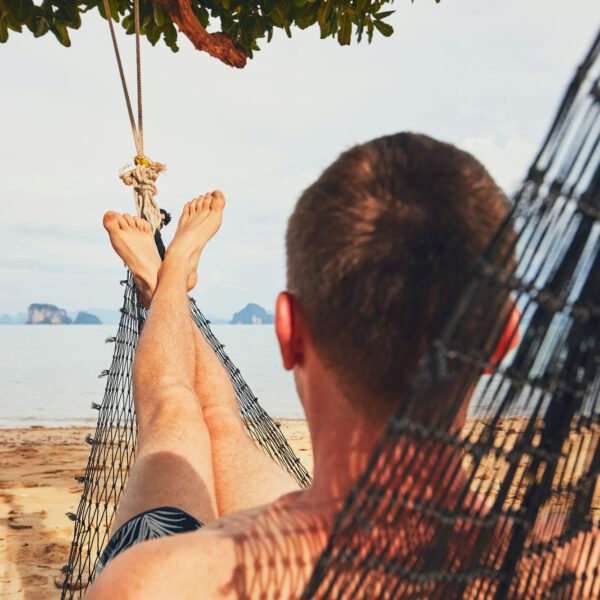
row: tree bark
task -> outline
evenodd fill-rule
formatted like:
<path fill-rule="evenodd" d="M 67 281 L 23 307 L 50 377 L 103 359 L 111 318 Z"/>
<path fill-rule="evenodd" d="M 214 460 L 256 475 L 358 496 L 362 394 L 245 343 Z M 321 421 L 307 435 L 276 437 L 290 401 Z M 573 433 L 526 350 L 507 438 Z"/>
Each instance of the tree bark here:
<path fill-rule="evenodd" d="M 243 51 L 236 47 L 230 38 L 222 32 L 208 33 L 197 19 L 191 7 L 190 0 L 155 0 L 169 15 L 173 21 L 190 40 L 197 50 L 204 51 L 232 67 L 243 68 L 246 63 L 247 57 Z"/>

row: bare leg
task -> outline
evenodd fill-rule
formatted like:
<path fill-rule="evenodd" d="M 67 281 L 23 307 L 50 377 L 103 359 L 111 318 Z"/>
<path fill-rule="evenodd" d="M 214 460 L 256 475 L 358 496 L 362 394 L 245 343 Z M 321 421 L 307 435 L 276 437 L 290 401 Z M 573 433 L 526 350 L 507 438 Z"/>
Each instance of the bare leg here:
<path fill-rule="evenodd" d="M 231 382 L 220 361 L 196 327 L 194 327 L 196 354 L 196 371 L 195 389 L 202 406 L 203 415 L 211 437 L 214 477 L 219 514 L 223 515 L 272 502 L 282 495 L 298 489 L 296 482 L 255 444 L 248 435 L 242 421 Z"/>
<path fill-rule="evenodd" d="M 194 390 L 195 374 L 195 344 L 192 324 L 190 320 L 187 295 L 191 264 L 197 264 L 201 250 L 220 225 L 223 205 L 213 207 L 203 197 L 185 206 L 177 233 L 158 275 L 158 284 L 154 293 L 148 318 L 139 342 L 133 372 L 134 397 L 139 427 L 138 454 L 115 519 L 115 528 L 142 511 L 159 506 L 175 506 L 186 511 L 202 522 L 217 517 L 210 443 L 200 404 Z M 134 220 L 133 225 L 140 235 L 128 229 L 128 247 L 136 255 L 137 267 L 121 242 L 124 225 L 114 213 L 104 219 L 115 248 L 132 269 L 147 264 L 152 258 L 140 255 L 150 251 L 140 243 L 141 234 L 151 235 L 144 224 Z"/>
<path fill-rule="evenodd" d="M 136 409 L 140 426 L 140 445 L 136 465 L 132 470 L 126 493 L 117 514 L 117 526 L 136 514 L 152 506 L 158 506 L 157 500 L 168 490 L 177 488 L 171 482 L 156 480 L 156 455 L 151 462 L 142 461 L 142 452 L 153 448 L 152 443 L 159 438 L 152 429 L 154 404 L 158 404 L 158 411 L 165 420 L 170 413 L 173 424 L 166 429 L 172 433 L 177 425 L 183 425 L 182 420 L 200 421 L 197 433 L 181 430 L 203 461 L 212 451 L 212 469 L 215 481 L 216 501 L 211 502 L 212 511 L 202 520 L 270 502 L 285 493 L 299 489 L 293 479 L 261 451 L 248 436 L 239 414 L 233 388 L 224 368 L 189 317 L 187 321 L 193 336 L 195 361 L 192 371 L 189 364 L 184 365 L 185 374 L 194 373 L 194 385 L 198 415 L 179 416 L 170 403 L 167 411 L 162 399 L 155 403 L 141 402 L 142 389 L 152 389 L 154 363 L 173 358 L 168 346 L 176 341 L 172 312 L 176 308 L 181 317 L 181 294 L 176 295 L 176 306 L 172 305 L 173 300 L 161 301 L 157 308 L 153 299 L 157 282 L 156 272 L 161 265 L 147 223 L 137 218 L 107 213 L 105 223 L 116 251 L 128 264 L 142 293 L 142 301 L 146 306 L 153 305 L 138 350 L 134 372 Z M 221 192 L 214 192 L 189 203 L 184 208 L 183 218 L 204 199 L 222 208 L 225 200 Z M 173 463 L 173 456 L 162 456 L 164 479 L 179 471 Z M 196 282 L 197 256 L 192 256 L 189 261 L 192 271 L 188 273 L 187 285 L 188 291 Z M 143 341 L 150 338 L 148 331 L 151 322 L 160 319 L 159 338 L 142 345 Z M 182 504 L 164 499 L 160 505 L 176 504 L 194 515 L 206 512 L 203 501 L 199 512 L 197 508 L 186 509 Z M 189 498 L 204 496 L 200 490 L 184 490 L 177 495 Z M 161 343 L 162 337 L 167 337 L 164 350 L 158 353 L 154 345 Z M 185 447 L 176 440 L 171 440 L 177 451 Z M 141 367 L 143 355 L 151 356 L 148 364 Z M 184 381 L 185 395 L 189 397 L 189 379 Z M 153 480 L 158 482 L 152 490 L 147 487 Z M 186 325 L 178 319 L 178 330 Z M 170 298 L 172 294 L 162 293 L 160 297 Z M 203 474 L 208 470 L 205 464 L 200 469 Z M 148 437 L 150 442 L 142 444 L 143 437 Z M 191 355 L 188 346 L 185 353 L 188 359 Z M 206 438 L 207 426 L 212 444 Z M 139 240 L 141 232 L 146 233 L 145 239 Z M 186 264 L 185 258 L 180 256 L 180 264 Z M 174 384 L 171 378 L 165 388 Z M 176 249 L 175 239 L 170 254 Z M 146 412 L 151 416 L 145 424 Z M 142 261 L 139 253 L 147 255 Z M 218 513 L 214 512 L 215 503 L 218 507 Z M 181 370 L 182 362 L 176 366 Z M 165 285 L 163 276 L 161 285 Z"/>

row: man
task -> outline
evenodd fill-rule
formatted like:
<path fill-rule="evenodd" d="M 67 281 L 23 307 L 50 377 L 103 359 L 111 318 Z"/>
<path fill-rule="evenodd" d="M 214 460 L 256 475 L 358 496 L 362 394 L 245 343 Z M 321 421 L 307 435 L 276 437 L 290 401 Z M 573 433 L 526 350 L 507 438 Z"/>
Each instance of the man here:
<path fill-rule="evenodd" d="M 161 265 L 148 224 L 141 219 L 110 212 L 103 219 L 115 251 L 129 266 L 149 315 L 137 348 L 133 377 L 135 403 L 139 426 L 139 450 L 115 522 L 113 536 L 101 559 L 101 572 L 89 592 L 89 598 L 297 598 L 302 594 L 315 562 L 325 546 L 334 516 L 365 466 L 385 423 L 401 402 L 422 357 L 456 301 L 475 262 L 508 212 L 504 196 L 482 166 L 471 155 L 422 135 L 403 133 L 374 140 L 345 152 L 303 193 L 289 222 L 287 237 L 288 289 L 277 298 L 275 325 L 284 367 L 292 371 L 306 414 L 314 451 L 314 482 L 308 490 L 299 490 L 292 480 L 263 454 L 246 435 L 227 374 L 190 319 L 187 294 L 196 285 L 198 260 L 205 245 L 220 227 L 225 200 L 218 190 L 185 204 L 176 233 Z M 433 415 L 436 404 L 424 407 Z"/>

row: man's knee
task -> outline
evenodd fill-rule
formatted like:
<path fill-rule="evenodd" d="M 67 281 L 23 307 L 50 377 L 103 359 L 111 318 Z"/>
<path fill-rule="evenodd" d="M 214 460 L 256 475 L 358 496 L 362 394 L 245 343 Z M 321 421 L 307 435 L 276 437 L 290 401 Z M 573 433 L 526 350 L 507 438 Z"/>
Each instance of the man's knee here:
<path fill-rule="evenodd" d="M 232 405 L 210 405 L 204 407 L 203 416 L 207 427 L 212 437 L 216 436 L 220 438 L 229 437 L 239 438 L 240 435 L 248 439 L 248 435 L 241 416 L 236 404 Z"/>
<path fill-rule="evenodd" d="M 179 384 L 158 384 L 148 389 L 140 396 L 136 396 L 136 406 L 138 410 L 138 422 L 140 430 L 180 430 L 191 419 L 195 422 L 202 417 L 200 404 L 193 388 Z"/>

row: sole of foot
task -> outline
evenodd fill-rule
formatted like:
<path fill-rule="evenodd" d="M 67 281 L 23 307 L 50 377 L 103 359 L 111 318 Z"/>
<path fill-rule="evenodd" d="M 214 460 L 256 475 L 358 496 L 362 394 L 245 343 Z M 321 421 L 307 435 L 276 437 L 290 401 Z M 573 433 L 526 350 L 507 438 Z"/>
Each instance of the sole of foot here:
<path fill-rule="evenodd" d="M 125 263 L 132 274 L 139 293 L 142 305 L 148 308 L 157 285 L 157 276 L 161 261 L 154 239 L 150 225 L 146 220 L 136 216 L 109 211 L 104 215 L 103 224 L 109 235 L 111 244 L 116 253 Z"/>
<path fill-rule="evenodd" d="M 146 220 L 136 216 L 109 211 L 104 215 L 103 224 L 108 233 L 112 245 L 116 253 L 125 263 L 132 274 L 143 306 L 149 309 L 158 281 L 158 273 L 162 264 L 150 225 Z M 170 246 L 167 254 L 175 260 L 179 259 L 186 260 L 189 268 L 188 291 L 195 287 L 197 280 L 197 266 L 202 249 L 220 228 L 225 200 L 224 195 L 219 190 L 198 197 L 185 204 L 179 222 L 176 234 Z"/>
<path fill-rule="evenodd" d="M 202 251 L 208 242 L 217 232 L 221 226 L 223 211 L 226 202 L 224 194 L 220 191 L 216 191 L 202 195 L 185 204 L 180 217 L 176 233 L 167 251 L 165 262 L 172 261 L 187 261 L 189 272 L 188 284 L 193 287 L 197 280 L 197 272 L 199 259 Z"/>

